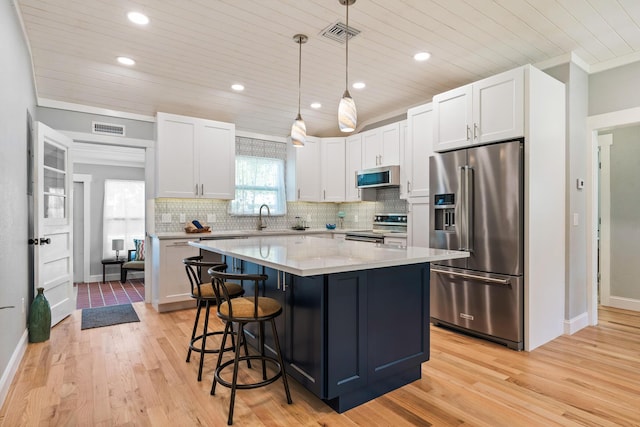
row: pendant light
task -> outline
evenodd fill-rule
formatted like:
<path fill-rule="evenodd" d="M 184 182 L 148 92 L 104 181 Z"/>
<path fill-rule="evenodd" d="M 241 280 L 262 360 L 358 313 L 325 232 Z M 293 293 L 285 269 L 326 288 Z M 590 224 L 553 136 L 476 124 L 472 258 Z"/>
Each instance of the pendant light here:
<path fill-rule="evenodd" d="M 356 0 L 338 0 L 341 5 L 346 5 L 346 53 L 345 70 L 346 68 L 345 77 L 345 91 L 339 104 L 338 115 L 338 119 L 340 131 L 345 132 L 351 132 L 355 130 L 357 123 L 357 113 L 355 103 L 348 90 L 348 52 L 349 30 L 349 15 L 348 11 L 349 5 L 354 4 Z"/>
<path fill-rule="evenodd" d="M 298 85 L 298 113 L 291 129 L 291 138 L 292 144 L 296 147 L 304 147 L 306 136 L 306 126 L 300 114 L 301 72 L 301 50 L 302 44 L 306 43 L 308 39 L 307 35 L 297 34 L 293 37 L 293 41 L 299 44 L 299 62 Z"/>

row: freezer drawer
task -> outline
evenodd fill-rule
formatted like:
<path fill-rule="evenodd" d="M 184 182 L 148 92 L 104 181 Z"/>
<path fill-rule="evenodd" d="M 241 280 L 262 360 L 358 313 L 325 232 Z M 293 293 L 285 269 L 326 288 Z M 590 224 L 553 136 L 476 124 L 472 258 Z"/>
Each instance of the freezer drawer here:
<path fill-rule="evenodd" d="M 523 345 L 523 277 L 499 275 L 432 265 L 431 272 L 431 319 L 434 324 L 441 324 L 502 343 L 514 349 L 521 350 Z"/>

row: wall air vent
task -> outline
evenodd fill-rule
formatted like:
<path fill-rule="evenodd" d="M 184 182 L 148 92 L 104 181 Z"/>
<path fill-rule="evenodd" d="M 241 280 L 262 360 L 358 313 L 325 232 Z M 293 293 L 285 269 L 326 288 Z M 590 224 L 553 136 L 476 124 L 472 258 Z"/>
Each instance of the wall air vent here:
<path fill-rule="evenodd" d="M 346 24 L 341 22 L 337 22 L 330 25 L 320 32 L 320 35 L 327 38 L 338 42 L 344 44 L 346 40 L 347 34 L 347 29 Z M 349 41 L 354 37 L 360 33 L 360 30 L 356 29 L 349 25 L 348 32 Z"/>
<path fill-rule="evenodd" d="M 108 135 L 117 136 L 125 136 L 125 126 L 123 125 L 114 124 L 98 122 L 92 122 L 92 130 L 94 134 Z"/>

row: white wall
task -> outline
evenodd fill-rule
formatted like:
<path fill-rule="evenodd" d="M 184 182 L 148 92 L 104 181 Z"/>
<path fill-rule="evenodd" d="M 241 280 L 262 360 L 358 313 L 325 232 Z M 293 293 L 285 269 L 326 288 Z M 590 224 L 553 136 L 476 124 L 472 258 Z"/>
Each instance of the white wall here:
<path fill-rule="evenodd" d="M 26 164 L 27 166 L 27 111 L 35 112 L 35 95 L 30 57 L 13 3 L 5 0 L 0 2 L 0 57 L 3 61 L 0 70 L 0 162 L 0 306 L 12 306 L 16 308 L 0 309 L 0 405 L 3 401 L 20 356 L 20 347 L 24 348 L 27 313 L 22 311 L 22 299 L 28 306 L 30 291 L 28 261 L 28 209 Z"/>

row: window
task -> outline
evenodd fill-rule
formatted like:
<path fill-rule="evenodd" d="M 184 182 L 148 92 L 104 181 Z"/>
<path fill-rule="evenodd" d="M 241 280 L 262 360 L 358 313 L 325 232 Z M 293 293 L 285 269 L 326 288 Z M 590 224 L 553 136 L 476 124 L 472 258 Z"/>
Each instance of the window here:
<path fill-rule="evenodd" d="M 124 239 L 124 253 L 119 254 L 126 256 L 128 249 L 135 249 L 133 239 L 144 239 L 145 233 L 145 181 L 119 180 L 106 179 L 105 183 L 103 217 L 103 258 L 115 258 L 115 253 L 112 249 L 112 239 Z"/>
<path fill-rule="evenodd" d="M 237 215 L 258 215 L 261 204 L 268 204 L 271 215 L 286 215 L 286 200 L 284 178 L 285 165 L 284 160 L 275 158 L 238 155 L 236 159 L 236 183 L 235 198 L 230 204 L 230 214 Z"/>

